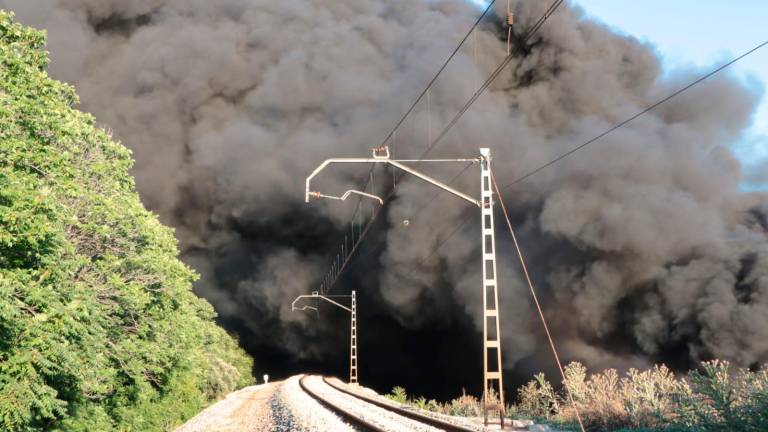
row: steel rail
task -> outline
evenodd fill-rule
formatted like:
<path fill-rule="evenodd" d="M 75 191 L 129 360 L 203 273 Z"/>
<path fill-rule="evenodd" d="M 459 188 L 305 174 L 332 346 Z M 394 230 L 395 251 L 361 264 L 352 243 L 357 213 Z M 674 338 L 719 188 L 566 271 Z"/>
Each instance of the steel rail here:
<path fill-rule="evenodd" d="M 402 408 L 361 395 L 355 393 L 331 383 L 327 377 L 323 377 L 323 381 L 328 385 L 334 389 L 363 401 L 394 413 L 400 416 L 405 417 L 430 426 L 450 432 L 475 432 L 476 429 L 467 428 L 413 411 Z"/>
<path fill-rule="evenodd" d="M 387 432 L 387 430 L 365 420 L 360 418 L 354 414 L 325 399 L 315 392 L 309 389 L 304 383 L 304 380 L 309 377 L 306 374 L 299 379 L 299 385 L 303 391 L 314 399 L 320 404 L 334 413 L 340 416 L 357 430 L 377 432 Z"/>

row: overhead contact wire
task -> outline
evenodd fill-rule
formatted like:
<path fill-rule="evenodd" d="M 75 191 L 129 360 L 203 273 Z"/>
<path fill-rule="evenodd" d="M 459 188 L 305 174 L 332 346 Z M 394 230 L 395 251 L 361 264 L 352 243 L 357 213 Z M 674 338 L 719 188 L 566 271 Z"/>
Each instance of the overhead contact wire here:
<path fill-rule="evenodd" d="M 423 159 L 447 134 L 459 120 L 465 114 L 496 78 L 505 67 L 509 64 L 513 57 L 510 52 L 483 84 L 441 132 L 435 140 L 431 142 L 425 151 L 420 155 L 419 159 Z M 408 116 L 418 104 L 421 99 L 427 94 L 440 75 L 455 56 L 497 0 L 492 0 L 448 58 L 443 64 L 436 74 L 391 131 L 382 142 L 381 146 L 385 145 L 393 136 Z M 545 12 L 527 32 L 523 40 L 526 42 L 536 33 L 563 2 L 563 0 L 557 0 L 551 4 Z M 364 239 L 370 226 L 383 208 L 395 194 L 397 187 L 393 187 L 383 200 L 383 204 L 369 222 L 358 240 L 358 244 Z M 333 280 L 329 289 L 333 287 L 341 274 L 339 270 Z M 339 269 L 343 271 L 352 255 L 351 253 Z M 353 253 L 357 248 L 357 243 L 352 250 Z M 369 172 L 373 172 L 373 165 Z"/>
<path fill-rule="evenodd" d="M 435 140 L 431 142 L 425 151 L 419 156 L 419 160 L 423 159 L 447 134 L 459 120 L 490 85 L 514 57 L 510 52 L 489 77 L 485 80 L 483 84 L 471 97 L 442 131 Z M 422 93 L 403 117 L 384 140 L 384 145 L 422 98 L 428 91 L 439 75 L 458 51 L 496 1 L 492 0 L 467 34 Z M 550 5 L 545 12 L 527 32 L 523 40 L 526 42 L 536 33 L 563 2 L 563 0 L 557 0 Z M 459 230 L 455 228 L 429 255 L 420 262 L 422 263 L 432 257 L 442 245 Z M 442 193 L 438 191 L 432 198 L 415 213 L 413 217 L 421 212 Z M 393 196 L 396 191 L 394 187 L 383 200 L 386 205 Z M 467 165 L 448 185 L 461 175 L 471 165 Z M 469 218 L 464 218 L 460 224 L 461 227 L 467 222 Z"/>
<path fill-rule="evenodd" d="M 363 256 L 359 257 L 357 261 L 349 266 L 346 271 L 355 268 L 358 263 L 364 263 L 366 259 L 385 247 L 386 243 L 382 243 L 365 253 Z M 436 200 L 439 195 L 444 191 L 439 189 L 431 198 L 409 217 L 409 221 L 415 219 L 424 210 Z M 449 185 L 453 184 L 459 177 L 467 171 L 467 169 L 473 165 L 473 163 L 468 164 L 450 180 L 445 184 Z M 370 268 L 370 264 L 364 266 L 365 269 Z M 425 262 L 430 257 L 427 257 L 421 261 Z"/>
<path fill-rule="evenodd" d="M 447 66 L 460 50 L 463 45 L 490 10 L 497 0 L 492 0 L 477 19 L 469 30 L 449 56 L 421 93 L 417 97 L 405 113 L 396 124 L 395 126 L 384 139 L 380 147 L 385 145 L 391 138 L 394 139 L 396 132 L 406 119 L 413 111 L 418 104 L 429 92 L 432 86 L 443 72 Z M 360 243 L 365 237 L 365 235 L 368 231 L 368 226 L 375 222 L 375 217 L 378 217 L 378 211 L 373 218 L 369 221 L 359 238 L 357 243 Z M 371 181 L 371 174 L 376 166 L 371 166 L 365 183 L 362 190 L 367 189 L 368 185 Z M 393 173 L 393 192 L 397 187 L 396 174 Z M 333 287 L 340 274 L 340 272 L 330 285 L 329 289 Z M 385 199 L 385 203 L 395 194 L 390 192 Z M 358 248 L 356 243 L 351 251 L 352 253 Z M 352 217 L 353 221 L 357 213 L 357 208 Z M 358 200 L 358 207 L 362 200 L 362 196 Z M 347 259 L 341 269 L 342 271 L 346 265 Z M 350 253 L 349 258 L 353 255 Z"/>
<path fill-rule="evenodd" d="M 651 105 L 634 115 L 617 124 L 605 131 L 574 148 L 542 165 L 505 185 L 501 186 L 501 190 L 506 190 L 558 162 L 568 156 L 578 151 L 611 133 L 666 102 L 697 85 L 719 72 L 767 45 L 768 45 L 768 40 L 756 46 L 738 57 L 721 66 L 681 88 L 673 93 Z"/>
<path fill-rule="evenodd" d="M 492 83 L 511 61 L 515 57 L 511 51 L 484 82 L 482 86 L 477 90 L 444 128 L 434 141 L 428 147 L 422 154 L 421 158 L 425 157 L 448 133 Z M 557 0 L 549 6 L 547 10 L 527 33 L 523 39 L 524 42 L 528 42 L 533 35 L 541 28 L 546 21 L 556 10 L 563 2 L 563 0 Z"/>
<path fill-rule="evenodd" d="M 600 134 L 573 148 L 502 187 L 502 189 L 506 189 L 514 185 L 523 181 L 574 153 L 586 147 L 647 113 L 693 87 L 725 69 L 767 45 L 768 41 L 761 43 L 737 57 L 704 75 L 660 100 L 633 115 L 608 129 Z"/>
<path fill-rule="evenodd" d="M 425 95 L 429 97 L 429 92 L 431 88 L 448 65 L 460 50 L 464 44 L 494 5 L 497 0 L 492 0 L 477 19 L 462 39 L 423 90 L 419 94 L 409 108 L 392 129 L 385 137 L 381 143 L 380 147 L 384 146 L 395 134 Z M 428 99 L 428 109 L 430 104 Z M 367 182 L 364 188 L 367 188 Z M 371 171 L 375 168 L 372 166 Z M 431 137 L 429 139 L 431 143 Z"/>

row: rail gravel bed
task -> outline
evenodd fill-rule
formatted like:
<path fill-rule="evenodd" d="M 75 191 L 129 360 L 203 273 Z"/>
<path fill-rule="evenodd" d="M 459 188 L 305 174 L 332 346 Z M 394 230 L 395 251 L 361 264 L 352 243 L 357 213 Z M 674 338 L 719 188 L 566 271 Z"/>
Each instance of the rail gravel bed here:
<path fill-rule="evenodd" d="M 482 427 L 482 419 L 473 420 L 424 411 L 400 404 L 363 387 L 347 384 L 335 378 L 329 379 L 313 375 L 301 375 L 267 385 L 251 386 L 229 394 L 226 398 L 207 408 L 175 431 L 180 432 L 359 432 L 431 432 L 435 431 L 464 432 L 494 431 L 500 429 L 498 424 Z M 513 420 L 504 431 L 524 431 L 529 429 L 516 424 Z"/>
<path fill-rule="evenodd" d="M 442 422 L 448 423 L 460 429 L 451 429 L 457 430 L 483 432 L 498 431 L 502 430 L 500 426 L 498 418 L 490 419 L 491 421 L 488 426 L 483 426 L 483 417 L 460 417 L 418 409 L 412 406 L 401 404 L 377 393 L 373 390 L 359 385 L 350 385 L 334 377 L 324 378 L 328 384 L 342 391 L 348 392 L 358 397 L 375 401 L 375 403 L 386 405 L 411 413 L 432 418 Z M 515 431 L 520 432 L 532 430 L 547 430 L 552 431 L 552 429 L 545 425 L 537 425 L 529 420 L 519 420 L 506 418 L 504 431 Z"/>
<path fill-rule="evenodd" d="M 359 429 L 352 427 L 335 414 L 327 409 L 312 397 L 305 392 L 301 387 L 300 380 L 304 376 L 293 376 L 285 381 L 281 387 L 280 398 L 283 404 L 293 417 L 296 429 L 287 429 L 292 431 L 323 432 L 353 432 Z"/>
<path fill-rule="evenodd" d="M 396 432 L 400 431 L 433 432 L 453 429 L 438 428 L 403 416 L 389 409 L 365 401 L 353 395 L 341 391 L 328 384 L 319 376 L 308 376 L 302 379 L 303 387 L 315 397 L 322 400 L 330 409 L 341 413 L 364 429 L 380 432 L 389 431 Z"/>
<path fill-rule="evenodd" d="M 229 394 L 225 399 L 221 400 L 202 411 L 176 430 L 176 432 L 266 432 L 275 430 L 274 424 L 270 408 L 270 403 L 274 396 L 276 384 L 251 386 Z"/>
<path fill-rule="evenodd" d="M 476 432 L 485 430 L 482 426 L 478 426 L 462 419 L 445 416 L 434 413 L 423 412 L 407 406 L 402 405 L 388 399 L 380 397 L 372 397 L 364 394 L 359 390 L 345 384 L 336 379 L 330 379 L 324 376 L 323 380 L 325 383 L 339 391 L 362 400 L 366 402 L 394 412 L 399 415 L 403 416 L 434 427 L 439 429 L 451 432 Z"/>
<path fill-rule="evenodd" d="M 356 431 L 338 417 L 311 398 L 298 386 L 299 375 L 282 382 L 277 382 L 266 385 L 251 386 L 232 393 L 225 398 L 205 409 L 176 430 L 176 432 L 352 432 Z"/>

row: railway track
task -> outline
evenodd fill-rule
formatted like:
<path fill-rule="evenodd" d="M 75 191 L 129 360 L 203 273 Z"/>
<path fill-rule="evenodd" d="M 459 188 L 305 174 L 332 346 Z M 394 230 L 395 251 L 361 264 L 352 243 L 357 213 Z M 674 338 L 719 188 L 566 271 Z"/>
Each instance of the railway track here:
<path fill-rule="evenodd" d="M 342 418 L 358 430 L 375 432 L 412 431 L 474 432 L 478 429 L 465 427 L 396 406 L 364 396 L 357 394 L 332 383 L 326 377 L 312 376 L 304 376 L 298 381 L 302 390 L 322 405 Z"/>

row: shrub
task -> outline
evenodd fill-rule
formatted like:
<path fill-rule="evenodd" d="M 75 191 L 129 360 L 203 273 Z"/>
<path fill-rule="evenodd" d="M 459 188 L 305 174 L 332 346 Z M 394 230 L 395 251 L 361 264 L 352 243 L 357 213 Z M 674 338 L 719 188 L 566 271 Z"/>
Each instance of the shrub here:
<path fill-rule="evenodd" d="M 474 397 L 464 393 L 461 397 L 451 400 L 444 408 L 443 413 L 450 415 L 468 417 L 479 417 L 483 415 L 482 407 L 480 401 Z"/>
<path fill-rule="evenodd" d="M 386 396 L 394 401 L 405 405 L 408 401 L 408 397 L 406 391 L 403 387 L 397 386 L 392 389 L 392 393 Z"/>
<path fill-rule="evenodd" d="M 544 418 L 549 419 L 551 415 L 559 411 L 558 397 L 552 386 L 545 378 L 544 373 L 540 373 L 534 376 L 535 379 L 519 389 L 519 406 L 520 410 L 535 418 Z"/>
<path fill-rule="evenodd" d="M 594 431 L 637 430 L 694 431 L 768 431 L 768 371 L 751 372 L 744 370 L 732 371 L 727 361 L 702 362 L 700 370 L 692 371 L 684 378 L 677 380 L 664 364 L 647 371 L 630 370 L 620 380 L 615 370 L 609 369 L 601 373 L 588 375 L 585 367 L 577 363 L 569 364 L 564 370 L 566 377 L 562 392 L 555 394 L 554 399 L 561 402 L 559 409 L 550 409 L 553 397 L 547 389 L 551 388 L 541 374 L 520 390 L 519 414 L 535 418 L 545 417 L 544 412 L 553 413 L 552 421 L 570 423 L 576 422 L 575 409 L 579 412 L 587 430 Z M 565 390 L 571 391 L 574 404 L 570 404 Z"/>
<path fill-rule="evenodd" d="M 625 410 L 630 424 L 637 426 L 645 424 L 660 424 L 664 422 L 664 416 L 669 413 L 673 402 L 673 398 L 678 387 L 673 375 L 665 365 L 657 365 L 652 370 L 640 372 L 634 369 L 629 370 L 626 377 L 621 379 L 621 394 Z"/>
<path fill-rule="evenodd" d="M 717 431 L 768 432 L 768 369 L 752 372 L 743 369 L 733 370 L 727 361 L 715 361 L 701 363 L 700 370 L 690 371 L 687 376 L 677 379 L 665 365 L 659 365 L 645 372 L 631 369 L 622 377 L 613 369 L 589 375 L 586 368 L 578 363 L 571 363 L 564 368 L 565 378 L 561 392 L 556 391 L 540 372 L 534 379 L 518 390 L 519 401 L 518 405 L 507 405 L 506 417 L 544 420 L 562 430 L 576 430 L 576 409 L 588 431 L 616 431 L 713 432 Z M 404 389 L 397 386 L 389 397 L 420 408 L 455 416 L 480 417 L 484 414 L 479 399 L 465 394 L 444 404 L 419 398 L 409 400 Z M 566 390 L 571 392 L 572 404 Z"/>
<path fill-rule="evenodd" d="M 397 386 L 386 397 L 396 402 L 403 404 L 407 404 L 419 409 L 449 415 L 467 417 L 473 417 L 482 416 L 482 409 L 479 400 L 464 393 L 462 396 L 445 403 L 441 403 L 434 400 L 428 400 L 423 396 L 415 398 L 409 398 L 405 389 L 401 387 Z"/>
<path fill-rule="evenodd" d="M 427 410 L 428 402 L 426 398 L 422 396 L 420 396 L 412 401 L 412 404 L 419 409 L 423 410 Z"/>
<path fill-rule="evenodd" d="M 694 426 L 703 431 L 714 431 L 726 429 L 744 431 L 768 431 L 768 372 L 764 369 L 754 373 L 741 369 L 732 373 L 729 362 L 715 360 L 702 363 L 700 371 L 692 371 L 681 385 L 679 401 L 681 406 L 681 414 L 677 419 L 677 423 L 687 426 Z"/>

